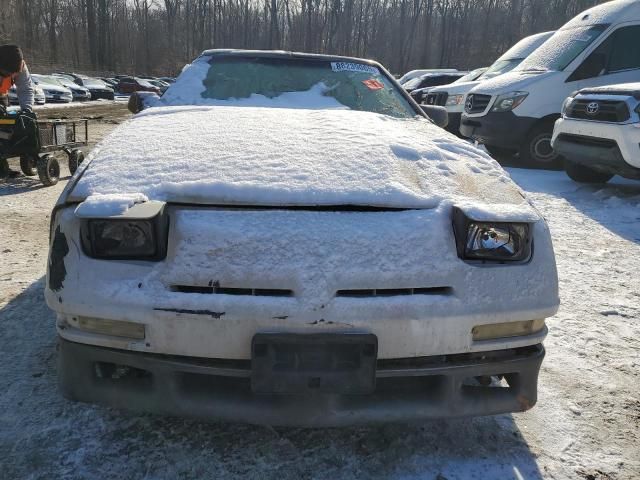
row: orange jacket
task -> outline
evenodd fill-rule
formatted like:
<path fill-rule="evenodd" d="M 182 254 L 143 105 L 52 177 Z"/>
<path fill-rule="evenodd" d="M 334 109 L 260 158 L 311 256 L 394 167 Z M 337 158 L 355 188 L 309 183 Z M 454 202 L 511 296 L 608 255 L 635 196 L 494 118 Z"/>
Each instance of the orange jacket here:
<path fill-rule="evenodd" d="M 13 75 L 11 75 L 7 77 L 0 77 L 0 96 L 3 96 L 7 95 L 14 82 L 14 78 Z"/>

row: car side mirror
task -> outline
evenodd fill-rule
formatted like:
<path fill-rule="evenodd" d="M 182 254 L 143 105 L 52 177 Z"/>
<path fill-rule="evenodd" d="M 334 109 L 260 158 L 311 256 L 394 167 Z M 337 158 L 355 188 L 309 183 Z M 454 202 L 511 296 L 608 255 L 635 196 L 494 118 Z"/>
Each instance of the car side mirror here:
<path fill-rule="evenodd" d="M 160 98 L 156 93 L 152 92 L 141 92 L 135 92 L 131 94 L 127 105 L 130 112 L 136 114 L 147 108 Z"/>
<path fill-rule="evenodd" d="M 445 107 L 440 106 L 424 105 L 420 105 L 421 108 L 426 115 L 439 127 L 444 128 L 448 125 L 448 113 Z"/>

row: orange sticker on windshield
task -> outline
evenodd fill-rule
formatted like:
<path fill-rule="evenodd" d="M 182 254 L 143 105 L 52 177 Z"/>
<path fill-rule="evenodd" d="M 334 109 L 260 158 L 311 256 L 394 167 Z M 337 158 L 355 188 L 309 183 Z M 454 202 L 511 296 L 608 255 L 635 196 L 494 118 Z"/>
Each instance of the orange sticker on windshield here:
<path fill-rule="evenodd" d="M 364 80 L 362 83 L 366 86 L 371 90 L 376 90 L 383 89 L 385 85 L 381 82 L 377 80 L 373 79 L 368 79 L 370 80 Z"/>

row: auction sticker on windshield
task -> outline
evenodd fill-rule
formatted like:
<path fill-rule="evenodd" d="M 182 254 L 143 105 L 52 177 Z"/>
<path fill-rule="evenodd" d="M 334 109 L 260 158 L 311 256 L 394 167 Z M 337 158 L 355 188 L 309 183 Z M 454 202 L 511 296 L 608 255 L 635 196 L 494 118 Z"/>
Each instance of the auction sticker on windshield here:
<path fill-rule="evenodd" d="M 343 62 L 331 62 L 331 67 L 334 72 L 349 71 L 379 75 L 380 73 L 379 69 L 375 67 L 367 65 L 355 63 Z"/>
<path fill-rule="evenodd" d="M 379 90 L 383 88 L 384 88 L 384 84 L 381 82 L 377 80 L 373 79 L 368 79 L 370 80 L 364 80 L 362 83 L 366 86 L 371 90 Z"/>

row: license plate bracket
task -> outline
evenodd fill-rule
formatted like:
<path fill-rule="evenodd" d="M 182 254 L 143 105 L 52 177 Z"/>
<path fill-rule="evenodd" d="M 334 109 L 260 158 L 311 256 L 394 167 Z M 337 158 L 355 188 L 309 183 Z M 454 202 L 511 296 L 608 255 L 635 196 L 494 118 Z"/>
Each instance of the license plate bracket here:
<path fill-rule="evenodd" d="M 251 385 L 253 393 L 278 394 L 371 394 L 375 389 L 375 380 L 378 344 L 376 335 L 369 333 L 356 332 L 352 333 L 324 333 L 304 334 L 282 333 L 257 333 L 252 340 L 252 364 Z"/>

